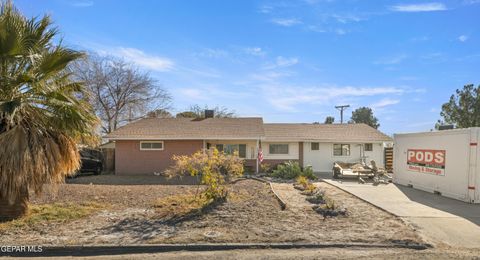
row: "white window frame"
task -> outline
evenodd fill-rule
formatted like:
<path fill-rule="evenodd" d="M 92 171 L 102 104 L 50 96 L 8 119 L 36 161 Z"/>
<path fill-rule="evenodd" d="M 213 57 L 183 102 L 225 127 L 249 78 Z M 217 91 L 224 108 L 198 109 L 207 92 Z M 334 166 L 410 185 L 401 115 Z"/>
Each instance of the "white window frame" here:
<path fill-rule="evenodd" d="M 290 144 L 288 143 L 269 143 L 268 150 L 268 154 L 271 155 L 275 155 L 273 156 L 280 155 L 289 155 L 290 153 Z M 270 146 L 273 145 L 286 145 L 287 147 L 287 153 L 271 153 L 270 150 Z"/>
<path fill-rule="evenodd" d="M 347 157 L 351 156 L 352 152 L 352 145 L 349 143 L 335 143 L 333 144 L 332 145 L 332 153 L 334 157 Z M 343 152 L 343 148 L 342 151 L 342 155 L 335 155 L 335 145 L 339 145 L 343 146 L 344 145 L 348 145 L 349 149 L 347 150 L 349 150 L 349 154 L 348 155 L 344 155 Z"/>
<path fill-rule="evenodd" d="M 320 143 L 318 142 L 311 142 L 310 145 L 310 150 L 313 151 L 319 151 L 320 149 Z M 313 144 L 318 144 L 318 149 L 312 149 Z"/>
<path fill-rule="evenodd" d="M 164 150 L 164 141 L 140 141 L 140 150 L 143 151 L 160 151 Z M 142 148 L 142 144 L 144 143 L 160 143 L 162 144 L 162 148 Z"/>
<path fill-rule="evenodd" d="M 374 144 L 372 143 L 365 143 L 364 146 L 364 151 L 369 152 L 373 152 L 374 148 Z M 366 148 L 368 144 L 369 145 L 371 146 L 371 150 L 367 150 Z"/>

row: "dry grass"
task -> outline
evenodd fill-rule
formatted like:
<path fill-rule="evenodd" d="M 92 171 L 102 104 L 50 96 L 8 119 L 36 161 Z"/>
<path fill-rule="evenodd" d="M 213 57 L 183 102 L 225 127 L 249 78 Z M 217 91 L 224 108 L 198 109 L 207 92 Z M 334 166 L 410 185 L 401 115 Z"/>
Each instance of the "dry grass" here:
<path fill-rule="evenodd" d="M 196 192 L 196 194 L 192 193 L 183 194 L 177 195 L 173 195 L 157 199 L 153 204 L 158 217 L 161 218 L 173 218 L 182 217 L 187 215 L 200 213 L 206 208 L 218 202 L 222 201 L 221 199 L 217 200 L 212 199 L 208 199 L 204 194 Z M 249 199 L 251 199 L 251 194 L 245 191 L 231 191 L 227 193 L 226 201 L 227 200 L 234 203 L 239 203 Z"/>
<path fill-rule="evenodd" d="M 36 205 L 30 205 L 28 213 L 24 217 L 11 221 L 0 224 L 0 229 L 18 228 L 29 227 L 33 227 L 36 225 L 53 222 L 66 222 L 86 217 L 99 210 L 106 208 L 106 206 L 102 204 L 91 202 L 79 204 L 65 203 L 59 203 Z"/>
<path fill-rule="evenodd" d="M 155 209 L 158 217 L 163 218 L 167 217 L 171 218 L 180 217 L 191 214 L 199 213 L 206 207 L 214 201 L 211 199 L 207 199 L 203 196 L 191 194 L 183 194 L 179 195 L 174 195 L 158 199 L 152 204 Z"/>

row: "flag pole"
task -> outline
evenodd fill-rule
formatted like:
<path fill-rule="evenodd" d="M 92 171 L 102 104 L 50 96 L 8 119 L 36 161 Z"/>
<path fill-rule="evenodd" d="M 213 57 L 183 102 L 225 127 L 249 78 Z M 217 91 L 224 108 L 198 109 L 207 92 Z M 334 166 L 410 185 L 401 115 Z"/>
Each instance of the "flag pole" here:
<path fill-rule="evenodd" d="M 259 148 L 260 150 L 259 145 L 259 141 L 257 138 L 256 147 L 257 145 L 257 149 L 256 164 L 256 174 L 260 173 L 259 172 L 259 152 L 260 152 Z"/>

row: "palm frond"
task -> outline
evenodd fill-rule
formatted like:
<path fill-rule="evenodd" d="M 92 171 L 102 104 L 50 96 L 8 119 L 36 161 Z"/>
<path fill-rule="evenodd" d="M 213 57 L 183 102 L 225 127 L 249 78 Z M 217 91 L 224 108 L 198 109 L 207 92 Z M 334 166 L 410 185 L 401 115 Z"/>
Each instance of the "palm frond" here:
<path fill-rule="evenodd" d="M 79 165 L 78 141 L 96 139 L 93 130 L 98 121 L 90 106 L 86 101 L 82 83 L 72 80 L 69 64 L 82 57 L 83 53 L 52 43 L 58 31 L 53 27 L 49 16 L 27 19 L 18 12 L 9 1 L 0 6 L 0 199 L 7 199 L 11 202 L 15 201 L 25 187 L 39 193 L 45 183 L 58 183 L 63 181 L 65 176 L 77 170 Z"/>

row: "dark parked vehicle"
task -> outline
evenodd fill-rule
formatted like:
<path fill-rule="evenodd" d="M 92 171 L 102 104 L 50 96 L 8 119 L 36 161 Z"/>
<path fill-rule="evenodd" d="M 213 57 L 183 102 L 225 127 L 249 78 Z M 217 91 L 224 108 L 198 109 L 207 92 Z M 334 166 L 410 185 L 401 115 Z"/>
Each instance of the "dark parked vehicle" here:
<path fill-rule="evenodd" d="M 80 149 L 81 161 L 81 167 L 79 171 L 72 177 L 75 177 L 81 175 L 85 173 L 92 173 L 96 175 L 102 174 L 101 173 L 103 169 L 103 160 L 102 153 L 98 150 L 86 148 L 85 148 L 81 150 Z"/>

